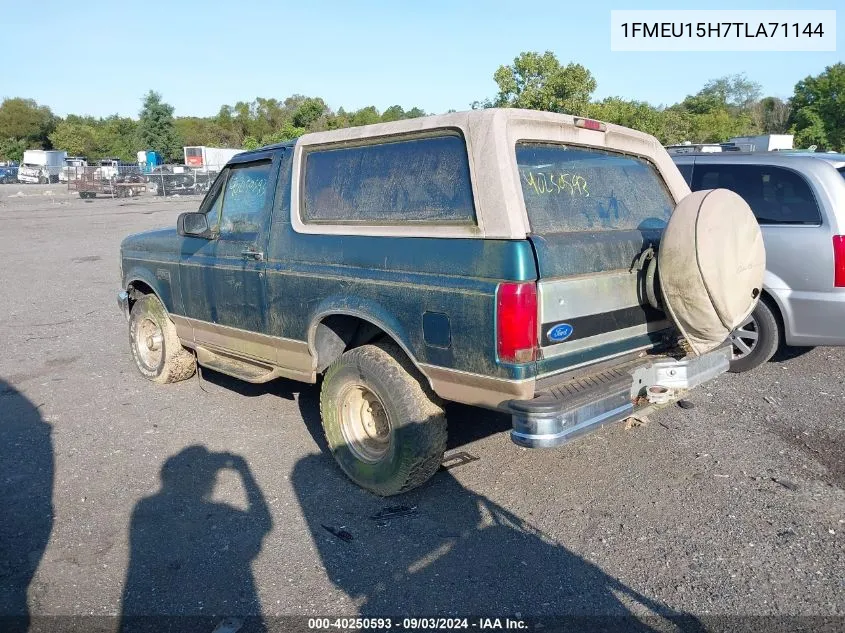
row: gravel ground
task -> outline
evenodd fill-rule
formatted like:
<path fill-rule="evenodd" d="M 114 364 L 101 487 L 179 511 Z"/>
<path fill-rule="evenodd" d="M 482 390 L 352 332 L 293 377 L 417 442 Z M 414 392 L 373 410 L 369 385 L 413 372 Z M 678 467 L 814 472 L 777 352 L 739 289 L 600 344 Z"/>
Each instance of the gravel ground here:
<path fill-rule="evenodd" d="M 285 381 L 249 386 L 210 372 L 180 384 L 161 386 L 144 381 L 130 361 L 126 322 L 116 307 L 119 241 L 128 233 L 174 224 L 178 212 L 197 208 L 197 198 L 79 201 L 59 186 L 0 186 L 0 560 L 0 615 L 220 614 L 414 616 L 689 615 L 702 630 L 720 628 L 708 615 L 845 616 L 845 349 L 790 350 L 751 374 L 723 376 L 690 394 L 696 408 L 667 407 L 639 427 L 609 426 L 560 449 L 528 451 L 509 442 L 507 417 L 463 406 L 450 406 L 450 451 L 478 457 L 437 474 L 429 486 L 386 502 L 348 484 L 327 454 L 320 434 L 317 387 Z M 414 511 L 379 522 L 371 516 L 398 503 Z"/>

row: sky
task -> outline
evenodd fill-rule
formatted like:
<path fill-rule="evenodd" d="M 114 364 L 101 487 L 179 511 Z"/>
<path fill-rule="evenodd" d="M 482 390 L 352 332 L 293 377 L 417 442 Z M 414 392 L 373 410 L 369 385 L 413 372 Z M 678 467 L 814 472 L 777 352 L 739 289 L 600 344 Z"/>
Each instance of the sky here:
<path fill-rule="evenodd" d="M 797 9 L 801 4 L 776 0 L 686 2 L 561 1 L 371 1 L 255 2 L 248 0 L 187 0 L 134 2 L 43 0 L 37 3 L 6 1 L 0 14 L 0 97 L 30 97 L 61 115 L 74 114 L 138 116 L 142 95 L 151 89 L 159 91 L 179 116 L 213 116 L 222 105 L 266 96 L 281 99 L 294 94 L 322 97 L 332 108 L 355 109 L 373 104 L 381 111 L 393 104 L 420 108 L 430 113 L 469 109 L 471 103 L 497 94 L 492 75 L 500 65 L 510 64 L 521 51 L 553 51 L 562 63 L 579 62 L 589 69 L 597 81 L 596 99 L 614 95 L 668 106 L 699 90 L 708 79 L 743 72 L 762 85 L 764 94 L 789 98 L 797 81 L 845 58 L 841 10 L 838 15 L 837 52 L 724 53 L 704 52 L 666 53 L 610 52 L 610 9 Z M 809 9 L 836 9 L 839 2 L 816 0 Z"/>

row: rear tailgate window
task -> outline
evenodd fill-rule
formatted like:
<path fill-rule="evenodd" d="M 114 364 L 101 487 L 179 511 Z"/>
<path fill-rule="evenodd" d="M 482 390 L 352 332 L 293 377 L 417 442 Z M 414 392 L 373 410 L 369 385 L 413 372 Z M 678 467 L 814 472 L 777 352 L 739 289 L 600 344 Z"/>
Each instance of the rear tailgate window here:
<path fill-rule="evenodd" d="M 538 234 L 609 231 L 660 230 L 665 226 L 676 204 L 655 167 L 644 159 L 611 151 L 557 144 L 521 142 L 516 145 L 516 155 L 523 194 L 532 232 Z"/>

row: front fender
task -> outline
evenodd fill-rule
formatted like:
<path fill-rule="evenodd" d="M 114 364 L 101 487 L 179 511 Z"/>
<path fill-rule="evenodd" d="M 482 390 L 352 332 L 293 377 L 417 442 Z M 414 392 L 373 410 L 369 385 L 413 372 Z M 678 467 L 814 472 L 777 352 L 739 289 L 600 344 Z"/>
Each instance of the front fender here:
<path fill-rule="evenodd" d="M 123 289 L 128 289 L 130 285 L 136 282 L 140 282 L 151 288 L 156 295 L 162 302 L 169 313 L 174 312 L 176 307 L 174 301 L 172 281 L 170 275 L 170 271 L 164 269 L 155 271 L 148 267 L 140 264 L 135 264 L 125 272 Z"/>

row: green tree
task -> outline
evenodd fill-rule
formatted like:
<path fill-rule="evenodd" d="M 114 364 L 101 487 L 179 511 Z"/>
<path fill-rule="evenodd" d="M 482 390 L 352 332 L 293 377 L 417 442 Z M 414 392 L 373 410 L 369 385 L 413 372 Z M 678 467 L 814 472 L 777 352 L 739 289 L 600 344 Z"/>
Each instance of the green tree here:
<path fill-rule="evenodd" d="M 708 81 L 697 96 L 713 96 L 720 104 L 746 110 L 752 107 L 758 100 L 762 92 L 760 84 L 749 79 L 745 73 L 730 75 Z"/>
<path fill-rule="evenodd" d="M 116 157 L 124 161 L 133 162 L 137 160 L 139 122 L 127 117 L 121 117 L 115 114 L 100 121 L 97 127 L 98 153 L 100 158 L 105 157 Z"/>
<path fill-rule="evenodd" d="M 27 148 L 27 144 L 24 140 L 8 138 L 9 139 L 0 139 L 0 160 L 8 161 L 21 162 L 24 152 Z"/>
<path fill-rule="evenodd" d="M 298 128 L 311 129 L 317 121 L 327 113 L 329 109 L 325 102 L 320 98 L 306 98 L 300 103 L 293 112 L 291 118 L 292 125 Z"/>
<path fill-rule="evenodd" d="M 659 137 L 662 131 L 662 113 L 655 107 L 645 102 L 626 100 L 620 97 L 611 97 L 590 105 L 587 113 L 589 117 L 635 129 Z"/>
<path fill-rule="evenodd" d="M 825 123 L 820 115 L 813 109 L 809 107 L 805 107 L 799 109 L 795 115 L 793 131 L 794 135 L 794 143 L 797 147 L 804 148 L 814 145 L 823 149 L 827 148 L 830 143 L 827 132 Z"/>
<path fill-rule="evenodd" d="M 308 131 L 305 127 L 300 127 L 296 126 L 291 123 L 286 123 L 281 129 L 274 133 L 267 136 L 262 139 L 262 144 L 266 145 L 288 141 L 304 134 Z"/>
<path fill-rule="evenodd" d="M 720 108 L 704 114 L 694 115 L 691 119 L 691 140 L 698 142 L 715 143 L 724 142 L 733 137 L 750 135 L 755 132 L 751 118 L 749 114 L 735 114 L 724 108 Z"/>
<path fill-rule="evenodd" d="M 825 149 L 845 150 L 845 63 L 841 62 L 827 67 L 818 76 L 809 76 L 796 84 L 791 103 L 793 110 L 793 130 L 796 136 L 796 140 L 801 139 L 802 143 L 811 138 L 817 139 L 815 143 Z"/>
<path fill-rule="evenodd" d="M 381 121 L 386 122 L 397 121 L 406 118 L 406 114 L 403 107 L 399 105 L 392 105 L 383 112 L 381 116 Z"/>
<path fill-rule="evenodd" d="M 53 146 L 67 151 L 68 155 L 94 158 L 98 145 L 98 136 L 97 129 L 92 125 L 87 123 L 70 121 L 65 120 L 59 123 L 49 137 Z"/>
<path fill-rule="evenodd" d="M 262 145 L 255 137 L 249 136 L 244 138 L 242 146 L 244 150 L 252 150 L 256 149 Z"/>
<path fill-rule="evenodd" d="M 175 160 L 181 157 L 181 141 L 178 136 L 175 127 L 173 114 L 174 108 L 163 101 L 160 94 L 151 90 L 143 97 L 143 106 L 140 112 L 138 126 L 138 137 L 143 149 L 148 149 L 156 151 L 167 160 Z"/>
<path fill-rule="evenodd" d="M 49 135 L 54 129 L 58 120 L 47 106 L 40 106 L 35 100 L 20 98 L 5 98 L 0 106 L 0 139 L 13 139 L 17 141 L 23 141 L 27 148 L 39 148 L 50 149 Z"/>
<path fill-rule="evenodd" d="M 229 147 L 236 148 L 242 146 L 243 139 L 235 132 L 219 123 L 216 117 L 205 118 L 197 117 L 177 117 L 174 122 L 177 133 L 182 140 L 185 146 L 196 146 Z"/>
<path fill-rule="evenodd" d="M 760 120 L 758 99 L 761 91 L 759 84 L 750 80 L 743 73 L 710 80 L 698 93 L 686 97 L 675 109 L 686 114 L 686 127 L 690 137 L 683 139 L 695 142 L 723 142 L 732 137 L 755 134 L 762 131 Z"/>
<path fill-rule="evenodd" d="M 753 109 L 753 114 L 756 126 L 765 134 L 781 134 L 786 133 L 789 127 L 789 123 L 791 111 L 791 105 L 777 97 L 768 96 L 762 99 L 757 103 Z"/>
<path fill-rule="evenodd" d="M 566 113 L 583 116 L 587 114 L 591 96 L 597 85 L 591 73 L 583 65 L 572 63 L 563 66 L 552 52 L 548 51 L 542 54 L 535 52 L 524 52 L 515 58 L 512 65 L 500 67 L 494 74 L 494 79 L 499 88 L 499 92 L 493 101 L 486 101 L 481 104 L 476 102 L 473 106 L 515 107 Z"/>
<path fill-rule="evenodd" d="M 377 123 L 380 121 L 380 114 L 375 106 L 368 106 L 355 111 L 352 115 L 349 121 L 349 125 L 354 126 L 359 126 Z"/>

